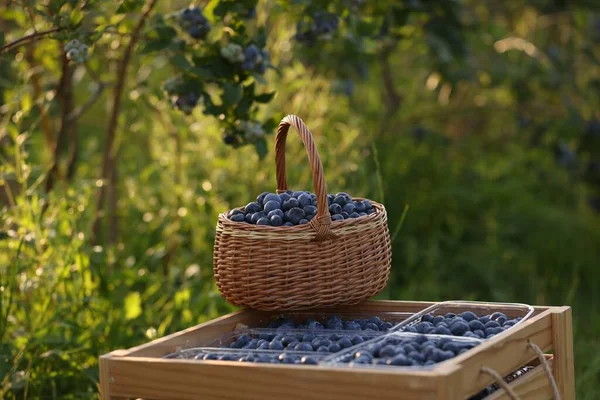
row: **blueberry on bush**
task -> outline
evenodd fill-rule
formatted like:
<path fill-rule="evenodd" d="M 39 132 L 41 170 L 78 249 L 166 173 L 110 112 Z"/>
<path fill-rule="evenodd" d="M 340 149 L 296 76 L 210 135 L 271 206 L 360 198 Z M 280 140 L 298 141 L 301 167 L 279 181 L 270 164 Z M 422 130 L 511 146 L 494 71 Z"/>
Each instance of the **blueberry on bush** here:
<path fill-rule="evenodd" d="M 195 6 L 186 9 L 180 14 L 179 21 L 180 26 L 192 37 L 195 39 L 205 39 L 211 28 L 210 24 L 202 12 L 202 10 Z"/>

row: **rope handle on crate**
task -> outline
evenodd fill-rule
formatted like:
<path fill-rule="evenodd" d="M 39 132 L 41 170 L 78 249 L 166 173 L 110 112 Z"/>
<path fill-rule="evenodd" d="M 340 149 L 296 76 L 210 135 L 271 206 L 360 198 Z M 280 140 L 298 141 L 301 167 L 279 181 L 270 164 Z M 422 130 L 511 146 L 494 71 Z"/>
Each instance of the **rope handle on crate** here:
<path fill-rule="evenodd" d="M 287 183 L 285 149 L 287 135 L 290 125 L 294 127 L 301 138 L 307 153 L 311 166 L 314 188 L 317 199 L 317 215 L 310 221 L 310 225 L 316 233 L 315 240 L 318 241 L 335 238 L 336 236 L 331 230 L 331 216 L 328 208 L 327 197 L 327 186 L 325 180 L 322 163 L 317 149 L 312 134 L 302 119 L 294 115 L 286 115 L 279 124 L 276 136 L 275 155 L 277 183 L 277 193 L 285 192 L 288 188 Z"/>
<path fill-rule="evenodd" d="M 551 385 L 554 397 L 554 400 L 561 400 L 561 396 L 549 365 L 543 351 L 536 344 L 529 342 L 528 345 L 536 354 L 542 366 Z M 496 371 L 487 367 L 481 367 L 481 372 L 485 373 L 493 377 L 497 383 L 505 392 L 511 400 L 521 400 L 518 396 L 501 375 Z"/>

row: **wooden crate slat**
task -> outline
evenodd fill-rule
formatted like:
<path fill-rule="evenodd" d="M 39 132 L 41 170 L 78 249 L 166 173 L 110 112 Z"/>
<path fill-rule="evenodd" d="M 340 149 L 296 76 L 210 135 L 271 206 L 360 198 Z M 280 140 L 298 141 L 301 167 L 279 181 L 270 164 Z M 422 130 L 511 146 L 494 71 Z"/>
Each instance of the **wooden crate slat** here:
<path fill-rule="evenodd" d="M 378 399 L 398 399 L 401 393 L 403 399 L 437 399 L 438 384 L 435 375 L 425 372 L 414 372 L 402 374 L 375 371 L 370 373 L 352 369 L 326 369 L 318 367 L 238 363 L 234 362 L 202 363 L 184 360 L 172 360 L 129 357 L 108 358 L 108 372 L 112 379 L 110 385 L 110 395 L 117 397 L 141 397 L 153 399 L 241 399 L 305 399 L 326 398 L 332 400 L 363 399 L 371 397 L 376 393 Z"/>
<path fill-rule="evenodd" d="M 538 364 L 536 367 L 523 376 L 513 381 L 509 385 L 520 398 L 530 400 L 549 400 L 553 398 L 553 395 L 548 378 L 542 366 Z M 489 396 L 484 400 L 510 400 L 510 398 L 502 388 Z M 553 360 L 551 356 L 548 358 L 548 362 L 552 367 L 553 363 Z"/>
<path fill-rule="evenodd" d="M 504 377 L 537 357 L 535 353 L 527 348 L 528 341 L 530 340 L 544 350 L 548 350 L 552 345 L 551 310 L 547 310 L 541 314 L 508 331 L 501 334 L 487 342 L 474 348 L 469 352 L 448 361 L 449 363 L 462 365 L 461 375 L 462 379 L 463 397 L 474 395 L 483 388 L 492 383 L 493 379 L 488 375 L 481 373 L 481 367 L 485 366 L 494 369 Z"/>
<path fill-rule="evenodd" d="M 572 314 L 570 307 L 564 307 L 552 314 L 553 342 L 556 344 L 553 350 L 554 356 L 556 361 L 554 365 L 554 369 L 553 373 L 556 379 L 558 388 L 564 398 L 575 398 L 575 387 L 573 351 Z"/>

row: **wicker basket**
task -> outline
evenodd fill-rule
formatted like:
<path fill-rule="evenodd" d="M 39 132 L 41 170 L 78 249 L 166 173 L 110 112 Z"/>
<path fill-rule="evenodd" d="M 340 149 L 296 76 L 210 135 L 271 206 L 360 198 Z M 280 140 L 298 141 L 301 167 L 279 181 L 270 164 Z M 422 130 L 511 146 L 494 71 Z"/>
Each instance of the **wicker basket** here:
<path fill-rule="evenodd" d="M 260 226 L 231 221 L 224 212 L 218 216 L 214 249 L 214 273 L 219 290 L 230 303 L 262 310 L 292 310 L 358 303 L 377 294 L 386 286 L 391 264 L 391 247 L 386 211 L 383 205 L 372 201 L 376 212 L 363 217 L 332 222 L 327 205 L 327 191 L 322 164 L 311 133 L 302 120 L 294 115 L 289 115 L 282 120 L 277 131 L 275 152 L 278 193 L 287 190 L 285 162 L 285 142 L 290 125 L 295 127 L 301 137 L 309 157 L 317 200 L 317 214 L 308 224 L 289 227 Z"/>

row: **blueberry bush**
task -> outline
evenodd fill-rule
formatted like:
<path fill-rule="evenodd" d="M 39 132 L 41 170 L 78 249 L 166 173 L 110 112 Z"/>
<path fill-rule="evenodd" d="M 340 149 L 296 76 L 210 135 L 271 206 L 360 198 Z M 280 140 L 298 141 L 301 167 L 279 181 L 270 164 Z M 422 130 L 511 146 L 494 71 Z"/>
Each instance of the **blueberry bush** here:
<path fill-rule="evenodd" d="M 97 355 L 116 349 L 130 347 L 231 311 L 219 295 L 212 280 L 211 254 L 216 214 L 249 203 L 257 193 L 274 192 L 273 134 L 282 115 L 298 113 L 315 133 L 330 193 L 346 192 L 387 205 L 394 257 L 390 282 L 380 298 L 431 300 L 463 299 L 573 305 L 578 398 L 591 399 L 600 376 L 600 329 L 597 262 L 600 257 L 600 6 L 590 1 L 521 0 L 506 2 L 464 0 L 337 1 L 209 0 L 196 2 L 143 0 L 98 1 L 94 0 L 17 0 L 0 5 L 0 398 L 97 398 Z M 295 136 L 290 135 L 287 148 L 288 180 L 297 191 L 313 190 L 306 154 Z M 283 218 L 271 203 L 269 222 Z M 312 200 L 299 210 L 312 216 Z"/>

